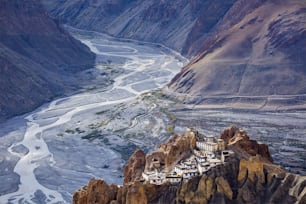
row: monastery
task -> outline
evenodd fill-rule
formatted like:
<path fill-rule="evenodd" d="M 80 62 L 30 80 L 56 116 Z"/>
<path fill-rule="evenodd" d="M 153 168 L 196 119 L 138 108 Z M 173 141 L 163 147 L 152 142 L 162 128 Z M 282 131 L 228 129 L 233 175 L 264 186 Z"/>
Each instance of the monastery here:
<path fill-rule="evenodd" d="M 225 150 L 225 145 L 223 140 L 210 135 L 208 136 L 199 136 L 198 130 L 187 128 L 186 132 L 182 137 L 186 137 L 190 135 L 195 136 L 196 140 L 196 147 L 192 150 L 191 154 L 181 160 L 177 161 L 173 169 L 168 170 L 164 169 L 161 169 L 159 163 L 154 164 L 154 169 L 150 171 L 146 170 L 142 173 L 142 177 L 141 181 L 144 182 L 153 184 L 158 185 L 168 182 L 172 183 L 176 183 L 187 180 L 195 176 L 199 176 L 204 174 L 210 170 L 218 165 L 225 163 L 227 159 L 234 155 L 234 152 L 230 150 Z"/>

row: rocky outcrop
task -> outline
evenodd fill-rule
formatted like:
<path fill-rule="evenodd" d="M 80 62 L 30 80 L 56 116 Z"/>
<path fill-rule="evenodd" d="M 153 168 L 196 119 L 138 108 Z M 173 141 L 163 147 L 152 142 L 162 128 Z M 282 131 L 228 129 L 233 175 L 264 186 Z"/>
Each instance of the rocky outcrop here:
<path fill-rule="evenodd" d="M 118 187 L 115 185 L 108 185 L 105 181 L 92 179 L 87 186 L 82 189 L 81 189 L 76 193 L 75 194 L 73 198 L 73 203 L 109 203 L 113 200 L 115 200 L 118 192 Z"/>
<path fill-rule="evenodd" d="M 2 0 L 0 8 L 0 101 L 0 121 L 15 115 L 24 113 L 32 110 L 43 103 L 52 99 L 53 97 L 61 95 L 76 84 L 73 77 L 75 73 L 94 66 L 95 57 L 86 46 L 76 40 L 67 33 L 58 22 L 51 19 L 38 1 L 30 0 L 26 1 L 10 0 Z"/>
<path fill-rule="evenodd" d="M 145 170 L 149 171 L 156 168 L 162 168 L 166 170 L 167 171 L 171 170 L 176 163 L 182 159 L 190 155 L 193 149 L 195 148 L 196 144 L 196 139 L 194 134 L 191 134 L 191 132 L 188 132 L 182 137 L 175 135 L 170 138 L 167 143 L 159 145 L 159 146 L 155 152 L 151 153 L 146 156 L 146 165 Z"/>
<path fill-rule="evenodd" d="M 128 185 L 121 186 L 114 189 L 103 181 L 99 180 L 94 180 L 90 181 L 87 188 L 84 188 L 76 192 L 73 197 L 73 203 L 77 204 L 92 203 L 87 201 L 94 201 L 97 203 L 130 203 L 141 203 L 145 204 L 149 203 L 153 204 L 160 203 L 193 203 L 197 204 L 210 203 L 298 203 L 303 204 L 306 200 L 306 177 L 287 173 L 280 171 L 271 171 L 269 167 L 265 167 L 262 162 L 255 157 L 251 157 L 249 161 L 241 160 L 239 165 L 239 160 L 234 160 L 222 166 L 220 166 L 210 171 L 205 175 L 193 178 L 185 182 L 176 185 L 164 184 L 160 185 L 144 184 L 138 182 Z M 93 187 L 98 184 L 102 186 L 93 191 Z M 97 189 L 105 189 L 102 192 Z M 117 191 L 116 195 L 112 194 Z"/>
<path fill-rule="evenodd" d="M 96 203 L 128 204 L 137 203 L 149 204 L 164 203 L 191 203 L 195 204 L 212 203 L 295 203 L 302 204 L 306 202 L 306 177 L 289 173 L 280 167 L 273 164 L 258 154 L 255 156 L 250 155 L 246 158 L 240 158 L 241 151 L 247 154 L 248 149 L 242 149 L 236 152 L 241 147 L 233 148 L 238 157 L 231 157 L 226 163 L 216 166 L 201 176 L 196 176 L 184 182 L 174 184 L 166 183 L 160 185 L 156 185 L 134 181 L 122 186 L 117 186 L 109 185 L 100 180 L 91 180 L 87 187 L 82 188 L 73 195 L 73 204 L 79 204 L 95 202 Z M 232 139 L 239 129 L 235 127 L 231 127 L 222 133 L 223 137 L 230 139 Z M 175 144 L 176 137 L 174 136 L 167 144 L 163 145 L 163 149 L 170 149 L 169 144 Z M 231 134 L 230 138 L 226 136 Z M 135 154 L 131 157 L 135 158 Z"/>
<path fill-rule="evenodd" d="M 168 190 L 174 187 L 167 184 L 160 186 L 149 184 L 144 184 L 137 182 L 130 185 L 120 186 L 107 185 L 104 181 L 92 179 L 89 183 L 87 187 L 79 190 L 73 196 L 73 203 L 76 204 L 95 203 L 104 204 L 108 203 L 113 204 L 133 204 L 162 203 L 167 203 L 168 199 L 173 200 L 175 197 L 176 190 Z M 93 192 L 92 189 L 96 189 Z"/>
<path fill-rule="evenodd" d="M 241 157 L 239 158 L 247 158 L 250 156 L 254 156 L 259 155 L 267 161 L 273 163 L 273 160 L 270 153 L 267 145 L 265 144 L 259 144 L 254 140 L 250 140 L 250 139 L 247 135 L 246 131 L 242 130 L 235 126 L 232 126 L 226 129 L 225 129 L 221 135 L 221 140 L 222 138 L 225 142 L 226 146 L 230 149 L 236 149 L 236 152 L 241 152 L 241 153 L 237 155 Z"/>
<path fill-rule="evenodd" d="M 140 179 L 145 168 L 146 162 L 146 157 L 145 153 L 141 150 L 136 150 L 129 159 L 129 160 L 125 166 L 124 169 L 124 179 L 123 184 L 127 184 L 128 183 L 136 180 L 140 180 Z"/>
<path fill-rule="evenodd" d="M 235 197 L 234 193 L 236 193 L 234 188 L 237 184 L 235 177 L 238 171 L 238 165 L 237 161 L 232 161 L 232 163 L 226 165 L 221 168 L 216 168 L 204 175 L 200 177 L 195 177 L 189 180 L 181 185 L 176 200 L 179 203 L 198 203 L 196 204 L 205 203 L 229 203 L 234 201 Z M 228 172 L 232 172 L 231 174 Z"/>

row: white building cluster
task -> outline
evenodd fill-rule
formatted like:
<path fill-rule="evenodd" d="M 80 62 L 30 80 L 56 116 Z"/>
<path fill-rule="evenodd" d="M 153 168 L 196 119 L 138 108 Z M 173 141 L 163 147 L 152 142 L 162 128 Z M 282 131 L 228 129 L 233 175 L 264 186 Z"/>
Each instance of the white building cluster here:
<path fill-rule="evenodd" d="M 156 169 L 153 171 L 145 171 L 142 175 L 143 181 L 153 184 L 160 185 L 167 182 L 173 183 L 177 183 L 182 181 L 187 180 L 195 176 L 199 176 L 204 174 L 212 168 L 216 167 L 216 166 L 226 162 L 227 158 L 231 157 L 234 153 L 230 150 L 225 150 L 225 145 L 223 140 L 212 136 L 208 136 L 201 139 L 197 139 L 196 144 L 196 149 L 194 149 L 192 154 L 189 157 L 178 162 L 175 166 L 170 172 L 166 172 L 163 170 L 159 171 Z M 185 132 L 190 133 L 190 129 Z"/>

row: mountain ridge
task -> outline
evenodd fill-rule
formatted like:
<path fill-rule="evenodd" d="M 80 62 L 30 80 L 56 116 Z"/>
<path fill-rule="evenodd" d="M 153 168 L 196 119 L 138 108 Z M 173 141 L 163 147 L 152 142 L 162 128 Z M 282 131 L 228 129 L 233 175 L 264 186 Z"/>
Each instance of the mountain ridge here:
<path fill-rule="evenodd" d="M 206 42 L 207 45 L 203 52 L 198 54 L 189 65 L 186 66 L 172 81 L 169 85 L 169 88 L 176 92 L 187 93 L 196 97 L 204 93 L 208 95 L 258 96 L 271 95 L 286 95 L 305 94 L 306 82 L 305 70 L 304 66 L 306 63 L 304 57 L 306 41 L 305 40 L 306 31 L 305 16 L 305 11 L 306 5 L 302 2 L 284 2 L 280 5 L 275 4 L 276 1 L 267 1 L 266 3 L 257 8 L 252 12 L 245 16 L 239 23 L 227 30 L 220 33 L 217 39 L 212 42 Z M 184 85 L 189 83 L 189 87 Z"/>
<path fill-rule="evenodd" d="M 211 1 L 200 1 L 182 0 L 176 1 L 176 4 L 161 0 L 156 1 L 151 0 L 143 1 L 138 0 L 122 1 L 118 0 L 114 1 L 110 1 L 88 2 L 84 0 L 62 2 L 58 0 L 54 1 L 43 0 L 42 2 L 53 17 L 57 19 L 61 22 L 75 27 L 102 32 L 118 37 L 134 39 L 144 41 L 161 43 L 180 52 L 190 56 L 196 52 L 199 47 L 190 48 L 189 43 L 185 43 L 198 18 L 199 14 L 209 10 L 217 6 L 215 2 Z M 230 0 L 225 5 L 223 1 L 217 1 L 220 11 L 211 21 L 211 26 L 206 28 L 202 29 L 202 33 L 208 33 L 214 26 L 221 19 L 223 15 L 235 1 Z M 111 6 L 112 10 L 107 9 Z"/>
<path fill-rule="evenodd" d="M 182 68 L 181 72 L 176 75 L 163 92 L 191 104 L 227 104 L 231 107 L 238 107 L 244 103 L 246 108 L 254 105 L 258 110 L 263 108 L 268 110 L 286 107 L 294 109 L 305 108 L 306 104 L 304 98 L 292 96 L 306 94 L 306 81 L 305 62 L 306 46 L 305 37 L 306 31 L 305 18 L 305 2 L 300 1 L 260 0 L 249 2 L 243 0 L 223 1 L 193 1 L 181 0 L 177 1 L 175 6 L 169 2 L 161 1 L 143 1 L 133 0 L 122 4 L 118 1 L 111 1 L 89 2 L 84 6 L 84 0 L 79 0 L 77 4 L 72 1 L 56 1 L 52 2 L 46 1 L 45 5 L 54 17 L 65 23 L 82 28 L 105 32 L 114 36 L 161 43 L 180 52 L 191 59 L 190 63 Z M 114 10 L 103 11 L 111 4 Z M 277 97 L 290 94 L 290 97 Z M 218 100 L 209 98 L 219 96 Z M 234 97 L 230 101 L 228 97 Z M 252 99 L 257 96 L 256 100 Z"/>
<path fill-rule="evenodd" d="M 1 93 L 0 100 L 0 122 L 13 116 L 22 114 L 30 111 L 42 104 L 49 101 L 54 97 L 62 95 L 77 85 L 73 81 L 76 73 L 94 66 L 95 56 L 87 47 L 72 37 L 64 30 L 60 24 L 50 18 L 40 3 L 33 0 L 25 2 L 14 0 L 1 0 L 0 13 L 1 13 L 0 24 L 0 65 L 1 63 L 0 88 Z"/>

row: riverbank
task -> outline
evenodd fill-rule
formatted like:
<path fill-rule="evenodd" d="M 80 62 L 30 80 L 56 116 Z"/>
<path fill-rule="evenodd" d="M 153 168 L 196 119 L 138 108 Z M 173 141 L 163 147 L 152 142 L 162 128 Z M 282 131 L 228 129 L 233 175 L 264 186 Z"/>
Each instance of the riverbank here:
<path fill-rule="evenodd" d="M 33 112 L 13 119 L 4 124 L 11 124 L 11 127 L 2 127 L 1 132 L 1 155 L 5 155 L 0 162 L 1 172 L 0 176 L 6 178 L 0 193 L 0 202 L 28 202 L 51 203 L 58 202 L 67 203 L 71 202 L 72 192 L 80 186 L 84 185 L 91 177 L 109 177 L 109 182 L 118 183 L 123 182 L 120 170 L 124 164 L 125 158 L 136 146 L 128 134 L 133 135 L 138 129 L 138 118 L 152 108 L 142 104 L 136 107 L 137 97 L 146 92 L 163 87 L 179 70 L 183 63 L 176 55 L 152 45 L 152 46 L 106 38 L 105 36 L 93 34 L 89 35 L 73 34 L 90 47 L 97 56 L 95 69 L 84 71 L 79 78 L 86 79 L 96 79 L 90 82 L 84 80 L 79 83 L 84 87 L 81 91 L 70 96 L 58 99 L 44 105 Z M 162 127 L 162 121 L 156 120 L 156 128 L 152 128 L 158 134 L 162 131 L 166 131 Z M 127 130 L 131 127 L 136 128 L 132 132 L 122 135 L 120 131 Z M 103 86 L 104 81 L 112 81 L 112 85 Z M 124 114 L 121 107 L 134 107 L 126 110 Z"/>

